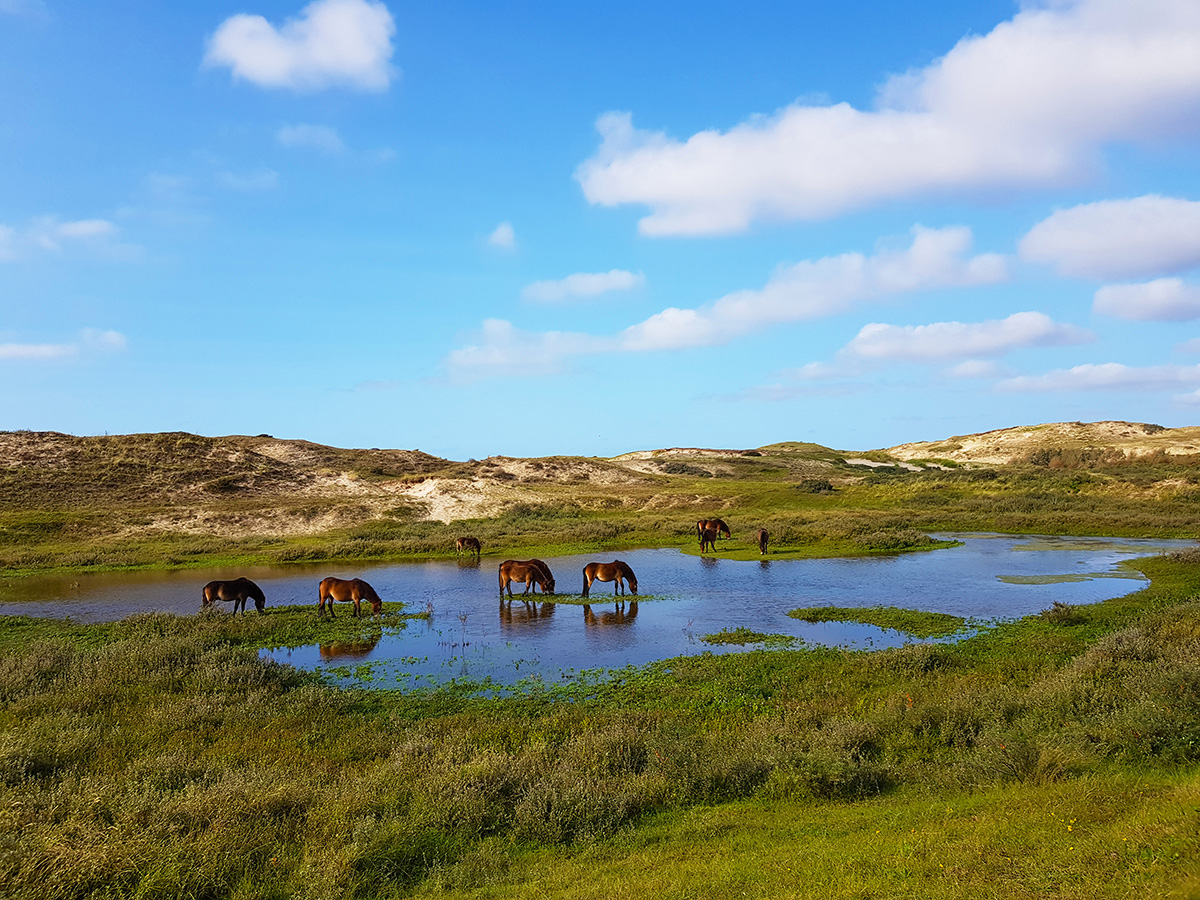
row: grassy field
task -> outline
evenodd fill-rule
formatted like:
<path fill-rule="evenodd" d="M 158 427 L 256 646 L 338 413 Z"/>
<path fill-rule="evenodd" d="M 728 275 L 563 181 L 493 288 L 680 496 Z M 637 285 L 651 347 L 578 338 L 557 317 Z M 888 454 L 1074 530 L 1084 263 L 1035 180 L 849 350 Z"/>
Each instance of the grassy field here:
<path fill-rule="evenodd" d="M 336 690 L 258 656 L 257 648 L 313 641 L 311 610 L 273 609 L 267 615 L 143 616 L 100 627 L 9 617 L 0 624 L 0 883 L 12 898 L 157 897 L 734 897 L 1194 897 L 1200 886 L 1200 552 L 1142 561 L 1152 586 L 1134 595 L 1062 614 L 1026 617 L 951 646 L 918 644 L 882 652 L 800 649 L 675 659 L 599 686 L 492 701 L 444 691 L 415 694 Z M 394 614 L 384 626 L 338 620 L 346 641 L 403 622 Z"/>

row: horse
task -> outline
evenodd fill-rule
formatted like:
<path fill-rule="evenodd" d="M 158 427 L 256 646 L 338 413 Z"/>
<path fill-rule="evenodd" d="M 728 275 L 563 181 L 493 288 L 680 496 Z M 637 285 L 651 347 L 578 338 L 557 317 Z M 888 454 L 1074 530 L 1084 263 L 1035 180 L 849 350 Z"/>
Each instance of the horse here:
<path fill-rule="evenodd" d="M 614 596 L 618 595 L 618 588 L 622 594 L 624 590 L 624 581 L 628 580 L 630 593 L 637 596 L 638 590 L 636 576 L 628 564 L 617 559 L 610 563 L 591 562 L 583 570 L 584 582 L 582 596 L 589 596 L 590 587 L 594 581 L 614 582 Z"/>
<path fill-rule="evenodd" d="M 204 587 L 202 597 L 202 610 L 212 607 L 216 601 L 234 601 L 234 614 L 240 610 L 244 615 L 247 598 L 254 598 L 256 609 L 261 613 L 265 607 L 265 595 L 258 585 L 243 576 L 234 580 L 210 582 Z"/>
<path fill-rule="evenodd" d="M 717 536 L 717 531 L 712 528 L 706 528 L 699 533 L 700 547 L 701 554 L 707 549 L 712 549 L 715 553 L 715 543 Z"/>
<path fill-rule="evenodd" d="M 532 559 L 527 561 L 507 560 L 499 565 L 499 585 L 501 598 L 503 598 L 506 588 L 510 599 L 512 595 L 511 583 L 522 582 L 526 585 L 525 595 L 530 594 L 531 588 L 536 595 L 536 586 L 541 585 L 544 594 L 555 594 L 555 580 L 548 566 L 542 560 Z"/>
<path fill-rule="evenodd" d="M 755 538 L 760 550 L 760 555 L 766 555 L 768 552 L 768 545 L 769 535 L 767 530 L 759 528 L 756 532 Z"/>
<path fill-rule="evenodd" d="M 372 586 L 358 578 L 346 580 L 330 576 L 320 581 L 318 611 L 320 615 L 324 615 L 326 602 L 329 602 L 329 617 L 334 618 L 334 600 L 354 603 L 354 617 L 360 617 L 360 602 L 365 599 L 371 602 L 372 617 L 381 615 L 382 601 Z"/>
<path fill-rule="evenodd" d="M 472 553 L 478 558 L 481 553 L 481 545 L 479 540 L 472 536 L 464 536 L 458 538 L 456 542 L 456 556 L 464 552 Z"/>
<path fill-rule="evenodd" d="M 638 604 L 637 600 L 631 600 L 627 608 L 618 608 L 611 612 L 594 613 L 589 604 L 584 604 L 583 608 L 585 627 L 626 626 L 631 625 L 638 615 Z"/>
<path fill-rule="evenodd" d="M 697 534 L 700 535 L 706 530 L 711 529 L 718 534 L 723 536 L 727 539 L 731 537 L 730 530 L 726 523 L 720 519 L 702 519 L 697 522 Z"/>

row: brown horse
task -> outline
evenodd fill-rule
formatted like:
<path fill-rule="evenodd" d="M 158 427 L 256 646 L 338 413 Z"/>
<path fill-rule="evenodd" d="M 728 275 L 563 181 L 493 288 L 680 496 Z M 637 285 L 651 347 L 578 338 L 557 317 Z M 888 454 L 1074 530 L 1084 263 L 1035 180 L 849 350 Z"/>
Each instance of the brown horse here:
<path fill-rule="evenodd" d="M 202 598 L 202 610 L 212 607 L 216 601 L 234 601 L 234 614 L 240 610 L 244 615 L 246 602 L 248 598 L 254 599 L 256 608 L 261 613 L 265 607 L 265 595 L 258 585 L 243 576 L 234 580 L 226 581 L 213 581 L 204 586 Z"/>
<path fill-rule="evenodd" d="M 637 595 L 638 589 L 636 576 L 628 564 L 618 559 L 610 563 L 601 563 L 593 562 L 588 564 L 583 571 L 584 582 L 582 596 L 589 596 L 590 587 L 594 581 L 609 582 L 614 582 L 614 596 L 618 595 L 618 589 L 624 594 L 624 582 L 628 580 L 630 593 Z"/>
<path fill-rule="evenodd" d="M 720 519 L 702 519 L 697 522 L 697 534 L 700 535 L 706 530 L 711 529 L 718 534 L 723 536 L 727 539 L 731 537 L 730 530 L 726 523 Z"/>
<path fill-rule="evenodd" d="M 769 533 L 764 529 L 759 528 L 756 532 L 755 538 L 760 550 L 760 555 L 766 555 L 768 552 L 768 547 Z"/>
<path fill-rule="evenodd" d="M 548 566 L 542 560 L 532 559 L 527 561 L 507 560 L 499 565 L 499 582 L 500 594 L 503 599 L 506 588 L 510 599 L 512 595 L 511 583 L 516 582 L 523 583 L 527 586 L 523 594 L 530 594 L 531 588 L 536 595 L 536 586 L 540 585 L 545 594 L 555 594 L 555 580 Z"/>
<path fill-rule="evenodd" d="M 318 611 L 320 616 L 324 614 L 326 602 L 329 602 L 329 618 L 334 618 L 334 600 L 354 603 L 353 617 L 360 617 L 360 604 L 363 599 L 370 601 L 373 616 L 381 615 L 382 601 L 372 586 L 358 578 L 345 580 L 334 577 L 327 577 L 320 582 Z"/>
<path fill-rule="evenodd" d="M 462 554 L 463 552 L 472 553 L 478 558 L 481 553 L 481 545 L 478 539 L 472 536 L 464 536 L 458 538 L 456 542 L 456 555 Z"/>
<path fill-rule="evenodd" d="M 707 549 L 712 549 L 715 553 L 715 543 L 717 536 L 717 531 L 712 528 L 707 528 L 699 532 L 700 548 L 701 554 Z"/>

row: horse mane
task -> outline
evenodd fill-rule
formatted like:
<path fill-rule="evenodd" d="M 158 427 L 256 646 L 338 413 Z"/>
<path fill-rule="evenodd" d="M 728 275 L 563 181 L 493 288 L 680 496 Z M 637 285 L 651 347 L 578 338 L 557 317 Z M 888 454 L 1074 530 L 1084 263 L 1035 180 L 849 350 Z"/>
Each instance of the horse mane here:
<path fill-rule="evenodd" d="M 370 584 L 357 578 L 353 580 L 358 584 L 360 591 L 365 599 L 382 602 L 375 590 Z"/>

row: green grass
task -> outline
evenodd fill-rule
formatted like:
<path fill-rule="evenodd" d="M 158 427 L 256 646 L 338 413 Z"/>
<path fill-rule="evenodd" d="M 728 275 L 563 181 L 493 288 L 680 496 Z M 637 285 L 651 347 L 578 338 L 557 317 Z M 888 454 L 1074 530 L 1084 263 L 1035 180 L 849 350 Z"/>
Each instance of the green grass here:
<path fill-rule="evenodd" d="M 921 638 L 949 637 L 965 630 L 969 624 L 964 618 L 944 613 L 888 607 L 848 608 L 829 606 L 797 609 L 787 612 L 790 617 L 809 622 L 856 622 L 899 631 Z"/>
<path fill-rule="evenodd" d="M 259 656 L 259 648 L 330 635 L 369 640 L 375 624 L 343 618 L 319 623 L 312 610 L 271 610 L 264 616 L 141 616 L 97 627 L 15 617 L 0 620 L 0 878 L 12 898 L 195 897 L 612 896 L 1050 897 L 1195 896 L 1200 845 L 1200 552 L 1141 561 L 1151 587 L 1066 617 L 1029 616 L 950 645 L 917 644 L 877 653 L 814 648 L 682 657 L 593 684 L 493 700 L 453 689 L 404 694 L 337 689 Z"/>
<path fill-rule="evenodd" d="M 733 630 L 724 629 L 719 632 L 702 636 L 701 641 L 713 645 L 720 645 L 725 644 L 732 645 L 763 644 L 764 646 L 776 648 L 791 646 L 799 642 L 797 638 L 786 635 L 762 633 L 743 627 L 739 627 Z"/>

